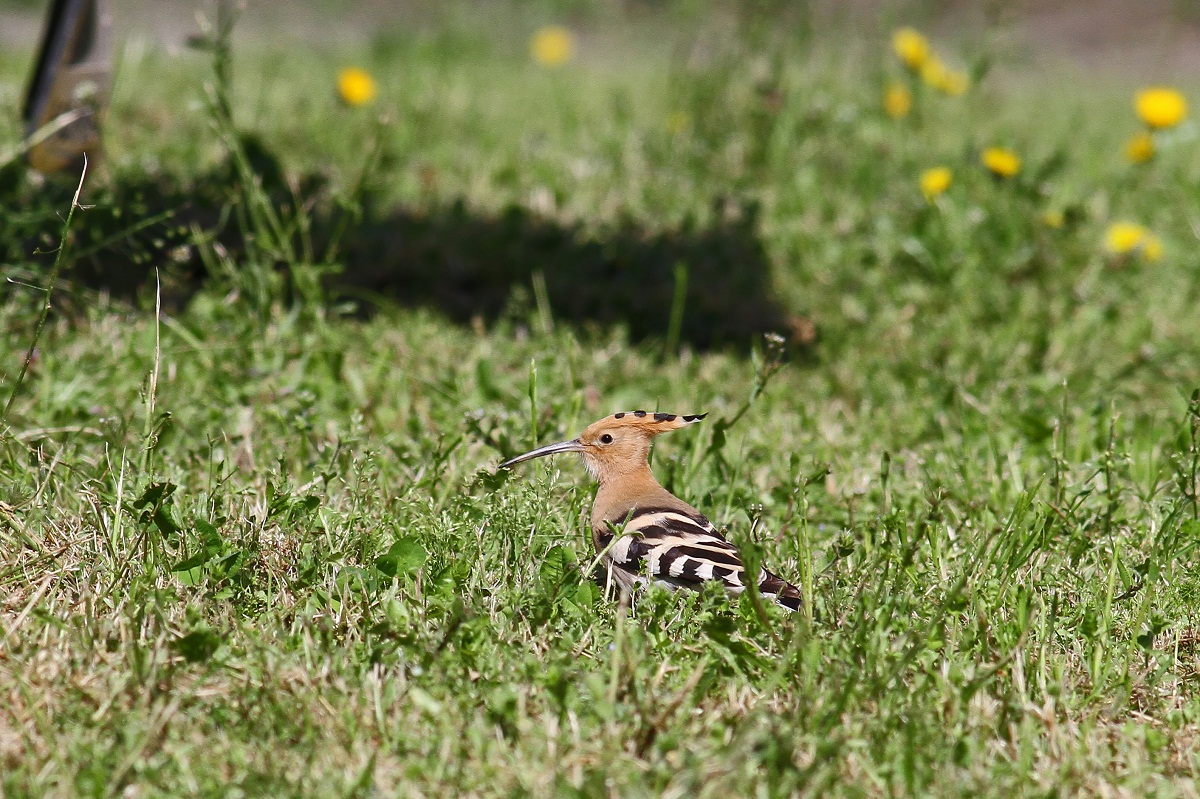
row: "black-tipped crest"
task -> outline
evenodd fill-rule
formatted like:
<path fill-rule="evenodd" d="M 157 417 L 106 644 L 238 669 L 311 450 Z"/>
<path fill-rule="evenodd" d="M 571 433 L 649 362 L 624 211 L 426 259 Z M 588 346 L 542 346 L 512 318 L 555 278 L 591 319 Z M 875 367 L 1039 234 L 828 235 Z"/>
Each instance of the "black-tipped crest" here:
<path fill-rule="evenodd" d="M 618 422 L 623 426 L 637 427 L 655 432 L 662 432 L 700 421 L 705 418 L 707 414 L 682 415 L 663 412 L 657 412 L 651 413 L 641 409 L 633 411 L 618 412 L 589 426 L 589 430 L 600 426 L 611 425 Z"/>

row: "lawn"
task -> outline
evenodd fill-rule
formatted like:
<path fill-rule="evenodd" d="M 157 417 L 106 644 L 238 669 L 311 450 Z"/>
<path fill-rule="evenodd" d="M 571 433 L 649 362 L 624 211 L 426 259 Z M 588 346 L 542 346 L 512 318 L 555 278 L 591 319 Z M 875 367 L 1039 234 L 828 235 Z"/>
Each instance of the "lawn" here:
<path fill-rule="evenodd" d="M 21 168 L 16 113 L 0 116 L 0 410 L 0 796 L 1197 796 L 1200 742 L 1200 191 L 1195 123 L 1158 124 L 1148 160 L 1130 160 L 1137 90 L 1161 84 L 1200 99 L 1200 86 L 1178 75 L 1109 72 L 1035 59 L 1015 45 L 1004 20 L 955 29 L 897 11 L 869 24 L 767 5 L 557 3 L 420 5 L 409 20 L 370 34 L 286 39 L 255 14 L 189 48 L 132 37 L 119 50 L 104 162 L 92 164 L 72 214 L 79 174 L 40 179 Z M 565 455 L 496 473 L 503 458 L 576 434 L 601 415 L 638 408 L 710 416 L 659 441 L 652 466 L 664 485 L 708 514 L 747 555 L 801 586 L 807 601 L 798 614 L 713 592 L 640 594 L 627 615 L 589 579 L 591 481 L 580 463 Z M 892 29 L 917 25 L 966 90 L 939 90 L 893 53 Z M 368 71 L 376 96 L 358 106 L 337 100 L 336 76 L 347 65 Z M 0 98 L 19 98 L 30 51 L 0 52 Z M 532 58 L 528 40 L 547 24 L 564 25 L 570 52 L 544 51 Z M 1014 171 L 981 162 L 993 146 L 1020 158 Z"/>

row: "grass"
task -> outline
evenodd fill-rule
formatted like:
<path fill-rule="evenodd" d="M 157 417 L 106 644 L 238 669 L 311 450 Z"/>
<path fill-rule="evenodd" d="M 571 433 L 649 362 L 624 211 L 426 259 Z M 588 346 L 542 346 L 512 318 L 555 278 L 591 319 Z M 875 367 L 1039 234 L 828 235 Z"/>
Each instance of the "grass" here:
<path fill-rule="evenodd" d="M 523 6 L 509 29 L 456 10 L 406 32 L 382 33 L 366 51 L 239 44 L 233 52 L 232 128 L 206 109 L 207 55 L 125 47 L 108 130 L 109 164 L 90 178 L 69 229 L 52 313 L 36 342 L 48 271 L 78 177 L 38 185 L 11 164 L 0 176 L 7 215 L 0 223 L 5 410 L 0 449 L 0 792 L 3 796 L 332 795 L 1194 796 L 1197 776 L 1200 410 L 1195 224 L 1198 162 L 1186 126 L 1149 166 L 1121 162 L 1132 87 L 1057 70 L 1037 77 L 1005 58 L 963 98 L 919 97 L 917 117 L 891 122 L 877 108 L 888 59 L 885 30 L 866 38 L 821 21 L 786 38 L 680 18 L 681 10 L 614 18 L 585 5 L 578 61 L 555 73 L 527 64 L 522 37 L 547 18 Z M 659 443 L 653 465 L 663 483 L 719 520 L 742 549 L 803 586 L 812 601 L 794 618 L 715 595 L 646 594 L 627 618 L 579 573 L 593 558 L 585 527 L 592 488 L 580 464 L 562 458 L 495 475 L 500 458 L 576 433 L 595 417 L 636 407 L 712 415 Z M 1160 262 L 1102 252 L 1106 224 L 1126 217 L 1150 226 L 1166 243 Z M 769 301 L 787 351 L 730 316 L 730 273 Z M 330 96 L 336 66 L 360 62 L 382 80 L 375 109 L 341 109 Z M 992 142 L 1017 147 L 1026 168 L 1008 183 L 982 173 L 976 152 Z M 935 205 L 919 196 L 917 173 L 939 163 L 954 169 L 954 185 Z M 4 56 L 0 81 L 20 83 L 23 61 Z M 132 296 L 112 288 L 130 270 L 138 276 Z M 1065 211 L 1061 229 L 1043 224 L 1045 210 Z"/>

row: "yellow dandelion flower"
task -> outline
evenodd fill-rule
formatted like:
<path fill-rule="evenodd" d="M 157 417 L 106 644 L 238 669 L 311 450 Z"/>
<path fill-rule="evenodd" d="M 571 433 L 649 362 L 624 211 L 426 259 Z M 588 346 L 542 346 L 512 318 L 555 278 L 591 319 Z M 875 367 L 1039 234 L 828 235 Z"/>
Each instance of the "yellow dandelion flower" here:
<path fill-rule="evenodd" d="M 1164 87 L 1151 87 L 1139 91 L 1135 97 L 1135 107 L 1138 117 L 1151 128 L 1165 128 L 1177 125 L 1187 116 L 1187 100 L 1181 93 L 1173 89 Z"/>
<path fill-rule="evenodd" d="M 927 200 L 932 201 L 948 189 L 952 181 L 952 173 L 950 169 L 944 166 L 940 166 L 924 170 L 919 177 L 920 190 Z"/>
<path fill-rule="evenodd" d="M 922 80 L 931 87 L 949 96 L 957 96 L 963 94 L 968 86 L 968 76 L 964 73 L 950 69 L 935 55 L 931 55 L 922 67 L 920 73 Z"/>
<path fill-rule="evenodd" d="M 931 49 L 925 36 L 911 27 L 903 27 L 894 31 L 892 38 L 893 49 L 897 57 L 906 67 L 915 72 L 919 72 L 931 56 Z"/>
<path fill-rule="evenodd" d="M 550 68 L 562 66 L 571 60 L 574 50 L 574 37 L 567 28 L 557 25 L 549 25 L 541 28 L 534 33 L 530 40 L 530 54 L 534 61 L 541 66 Z"/>
<path fill-rule="evenodd" d="M 888 116 L 897 120 L 907 117 L 911 110 L 913 101 L 912 93 L 907 86 L 899 82 L 892 82 L 885 89 L 883 100 L 883 107 Z"/>
<path fill-rule="evenodd" d="M 337 93 L 341 101 L 348 106 L 353 107 L 361 106 L 371 102 L 377 97 L 377 86 L 371 75 L 363 69 L 355 67 L 349 67 L 341 70 L 338 75 L 336 85 Z"/>
<path fill-rule="evenodd" d="M 944 80 L 947 70 L 947 68 L 937 55 L 931 53 L 921 66 L 919 70 L 920 77 L 925 83 L 931 87 L 937 88 Z"/>
<path fill-rule="evenodd" d="M 1105 232 L 1104 241 L 1104 250 L 1113 255 L 1122 256 L 1138 253 L 1148 261 L 1158 261 L 1162 256 L 1163 250 L 1161 240 L 1142 225 L 1126 221 L 1119 221 L 1111 224 Z"/>
<path fill-rule="evenodd" d="M 691 117 L 685 112 L 678 111 L 672 113 L 667 117 L 666 124 L 667 131 L 672 134 L 678 134 L 687 131 L 691 126 Z"/>
<path fill-rule="evenodd" d="M 1061 210 L 1051 209 L 1044 212 L 1041 217 L 1041 220 L 1044 225 L 1052 229 L 1061 229 L 1065 223 L 1065 215 Z"/>
<path fill-rule="evenodd" d="M 945 94 L 951 96 L 959 96 L 966 92 L 969 86 L 969 79 L 966 73 L 954 70 L 946 69 L 941 81 L 936 87 Z"/>
<path fill-rule="evenodd" d="M 1003 178 L 1010 178 L 1014 176 L 1020 171 L 1021 161 L 1018 155 L 1009 149 L 997 147 L 990 147 L 981 152 L 981 163 L 995 176 Z"/>
<path fill-rule="evenodd" d="M 1141 247 L 1141 251 L 1144 258 L 1149 261 L 1159 261 L 1163 255 L 1163 246 L 1161 240 L 1155 235 L 1151 233 L 1147 233 L 1144 238 Z"/>
<path fill-rule="evenodd" d="M 1136 134 L 1127 141 L 1124 147 L 1124 155 L 1131 163 L 1140 164 L 1150 160 L 1156 153 L 1152 135 L 1145 130 Z"/>
<path fill-rule="evenodd" d="M 1106 231 L 1104 239 L 1104 247 L 1110 254 L 1121 255 L 1130 253 L 1140 245 L 1147 231 L 1144 227 L 1138 224 L 1124 221 L 1112 223 Z"/>

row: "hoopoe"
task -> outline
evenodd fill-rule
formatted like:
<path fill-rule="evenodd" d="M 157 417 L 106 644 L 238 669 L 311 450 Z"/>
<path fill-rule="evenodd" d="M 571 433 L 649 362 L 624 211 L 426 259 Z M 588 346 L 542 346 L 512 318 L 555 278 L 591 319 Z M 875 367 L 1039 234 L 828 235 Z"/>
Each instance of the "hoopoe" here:
<path fill-rule="evenodd" d="M 700 422 L 706 415 L 682 415 L 637 411 L 612 414 L 588 426 L 578 438 L 538 448 L 499 464 L 503 469 L 531 459 L 564 452 L 581 453 L 589 473 L 599 482 L 591 516 L 593 542 L 609 574 L 625 595 L 652 581 L 673 590 L 680 588 L 699 589 L 706 581 L 717 580 L 734 596 L 746 590 L 745 569 L 738 552 L 704 515 L 660 486 L 647 463 L 652 441 L 658 434 Z M 760 593 L 792 611 L 800 610 L 800 589 L 763 568 L 756 577 Z"/>

